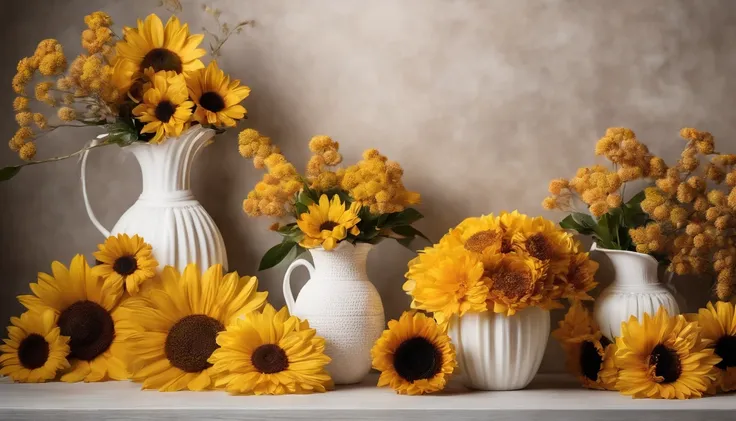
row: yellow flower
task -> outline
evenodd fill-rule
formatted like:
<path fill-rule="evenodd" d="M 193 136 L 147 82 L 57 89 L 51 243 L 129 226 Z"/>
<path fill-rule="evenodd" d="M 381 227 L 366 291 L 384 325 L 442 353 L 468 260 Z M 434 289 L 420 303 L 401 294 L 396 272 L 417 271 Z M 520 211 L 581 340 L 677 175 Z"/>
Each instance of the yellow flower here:
<path fill-rule="evenodd" d="M 567 273 L 562 278 L 563 282 L 561 283 L 559 292 L 561 297 L 569 299 L 588 300 L 594 299 L 588 295 L 588 292 L 594 289 L 598 284 L 595 280 L 595 275 L 600 265 L 590 258 L 588 253 L 578 253 L 571 256 Z"/>
<path fill-rule="evenodd" d="M 24 141 L 34 137 L 34 135 L 32 129 L 28 127 L 20 127 L 16 132 L 14 136 L 16 138 Z"/>
<path fill-rule="evenodd" d="M 47 128 L 48 124 L 46 119 L 44 115 L 40 113 L 34 113 L 33 115 L 33 119 L 36 125 L 39 129 L 44 130 Z"/>
<path fill-rule="evenodd" d="M 549 262 L 548 275 L 557 276 L 567 272 L 572 254 L 577 253 L 578 245 L 573 236 L 560 228 L 553 222 L 542 217 L 522 218 L 512 240 L 512 248 L 541 261 Z"/>
<path fill-rule="evenodd" d="M 509 316 L 513 315 L 518 311 L 530 306 L 548 307 L 552 305 L 545 294 L 546 290 L 545 279 L 547 273 L 548 263 L 514 253 L 492 256 L 490 261 L 485 265 L 485 274 L 489 279 L 488 307 L 496 313 L 501 313 Z"/>
<path fill-rule="evenodd" d="M 719 301 L 714 305 L 709 302 L 706 308 L 701 308 L 697 314 L 688 315 L 688 320 L 697 321 L 702 328 L 702 337 L 710 341 L 716 355 L 723 360 L 715 365 L 718 373 L 718 385 L 723 391 L 727 392 L 736 390 L 736 310 L 733 303 Z"/>
<path fill-rule="evenodd" d="M 19 155 L 22 160 L 29 161 L 35 157 L 36 153 L 36 146 L 34 142 L 23 143 L 19 150 Z"/>
<path fill-rule="evenodd" d="M 456 234 L 464 248 L 470 251 L 480 254 L 483 258 L 500 253 L 506 253 L 510 251 L 510 243 L 506 236 L 506 231 L 501 225 L 499 219 L 492 214 L 479 217 L 472 217 L 464 219 L 452 232 Z"/>
<path fill-rule="evenodd" d="M 250 94 L 250 89 L 246 86 L 240 86 L 240 80 L 232 80 L 218 66 L 215 60 L 205 68 L 186 73 L 186 78 L 189 95 L 197 106 L 194 113 L 194 119 L 203 124 L 209 124 L 219 126 L 234 127 L 237 120 L 241 119 L 246 115 L 246 110 L 240 103 Z"/>
<path fill-rule="evenodd" d="M 27 111 L 29 104 L 29 100 L 27 97 L 19 96 L 14 99 L 13 103 L 13 107 L 15 111 L 19 112 L 23 111 Z"/>
<path fill-rule="evenodd" d="M 73 108 L 67 107 L 62 107 L 58 110 L 57 114 L 60 120 L 67 122 L 75 121 L 76 117 L 76 112 Z"/>
<path fill-rule="evenodd" d="M 113 23 L 110 16 L 104 12 L 100 11 L 96 11 L 84 17 L 84 21 L 87 26 L 92 29 L 97 29 L 103 27 L 110 27 Z"/>
<path fill-rule="evenodd" d="M 68 336 L 70 349 L 69 360 L 71 367 L 63 373 L 61 380 L 67 382 L 94 382 L 108 379 L 121 380 L 129 377 L 121 358 L 125 353 L 126 346 L 119 333 L 121 326 L 121 314 L 117 306 L 123 291 L 112 290 L 104 285 L 91 271 L 83 255 L 76 255 L 68 268 L 56 261 L 51 265 L 53 276 L 39 272 L 37 283 L 29 284 L 34 295 L 18 296 L 20 303 L 33 312 L 40 313 L 50 309 L 57 317 L 61 335 Z"/>
<path fill-rule="evenodd" d="M 287 394 L 306 394 L 326 391 L 332 388 L 332 380 L 324 367 L 332 360 L 324 353 L 325 340 L 317 335 L 315 329 L 309 328 L 308 323 L 288 314 L 285 307 L 277 312 L 271 305 L 266 305 L 262 312 L 253 312 L 236 321 L 217 337 L 218 349 L 214 351 L 209 361 L 213 364 L 212 370 L 218 377 L 216 384 L 233 394 L 278 395 Z"/>
<path fill-rule="evenodd" d="M 29 126 L 33 121 L 33 113 L 32 113 L 28 111 L 23 111 L 16 114 L 16 120 L 19 126 L 23 127 L 25 126 Z"/>
<path fill-rule="evenodd" d="M 403 289 L 413 297 L 411 307 L 434 313 L 437 320 L 443 323 L 454 315 L 462 316 L 467 312 L 482 312 L 487 310 L 486 301 L 488 294 L 487 280 L 484 276 L 484 267 L 479 255 L 460 247 L 446 247 L 444 243 L 422 251 L 419 256 L 410 262 Z"/>
<path fill-rule="evenodd" d="M 218 347 L 216 340 L 217 335 L 236 320 L 262 307 L 266 303 L 267 292 L 257 292 L 258 280 L 254 277 L 239 277 L 237 271 L 223 275 L 222 265 L 213 265 L 202 276 L 194 263 L 186 267 L 181 275 L 172 267 L 168 266 L 163 269 L 160 283 L 153 284 L 142 293 L 126 300 L 121 307 L 127 324 L 121 335 L 130 346 L 126 359 L 134 381 L 143 382 L 142 389 L 157 389 L 161 391 L 202 390 L 213 388 L 214 384 L 212 364 L 208 360 Z"/>
<path fill-rule="evenodd" d="M 298 228 L 304 233 L 304 238 L 299 244 L 304 247 L 311 248 L 322 246 L 326 250 L 333 250 L 339 242 L 347 238 L 347 234 L 358 235 L 360 231 L 357 226 L 361 219 L 357 216 L 361 206 L 355 201 L 347 210 L 338 196 L 334 195 L 331 202 L 327 195 L 322 195 L 317 203 L 310 205 L 307 212 L 302 213 L 297 221 Z"/>
<path fill-rule="evenodd" d="M 616 339 L 616 364 L 620 371 L 616 387 L 622 394 L 640 398 L 684 399 L 701 396 L 708 391 L 716 377 L 715 365 L 722 360 L 708 347 L 709 341 L 701 339 L 701 329 L 697 323 L 688 323 L 684 316 L 680 315 L 670 317 L 665 308 L 661 307 L 655 316 L 645 314 L 642 321 L 633 316 L 621 325 L 621 336 Z"/>
<path fill-rule="evenodd" d="M 133 114 L 146 125 L 141 129 L 141 133 L 156 133 L 150 142 L 155 144 L 164 141 L 166 137 L 173 137 L 178 136 L 188 127 L 188 123 L 192 113 L 193 102 L 188 100 L 188 93 L 183 75 L 178 75 L 171 72 L 160 71 L 154 75 L 152 86 L 143 94 L 143 102 L 133 109 Z"/>
<path fill-rule="evenodd" d="M 41 313 L 25 312 L 18 318 L 13 316 L 10 320 L 12 325 L 7 327 L 9 336 L 0 347 L 0 375 L 8 376 L 17 382 L 44 382 L 55 378 L 59 370 L 67 369 L 69 365 L 66 357 L 69 353 L 69 338 L 61 335 L 54 312 L 48 310 Z"/>
<path fill-rule="evenodd" d="M 400 394 L 417 395 L 431 393 L 444 389 L 449 377 L 457 366 L 455 350 L 449 337 L 434 320 L 421 313 L 404 312 L 398 321 L 393 320 L 388 323 L 388 328 L 376 342 L 371 351 L 373 368 L 381 372 L 378 382 L 379 387 L 389 386 Z"/>
<path fill-rule="evenodd" d="M 99 250 L 92 254 L 99 263 L 91 269 L 94 275 L 99 276 L 112 290 L 123 290 L 135 296 L 140 290 L 141 285 L 155 276 L 158 263 L 152 254 L 152 248 L 150 244 L 145 243 L 143 239 L 137 235 L 130 237 L 126 234 L 120 234 L 107 238 L 103 244 L 98 245 Z"/>

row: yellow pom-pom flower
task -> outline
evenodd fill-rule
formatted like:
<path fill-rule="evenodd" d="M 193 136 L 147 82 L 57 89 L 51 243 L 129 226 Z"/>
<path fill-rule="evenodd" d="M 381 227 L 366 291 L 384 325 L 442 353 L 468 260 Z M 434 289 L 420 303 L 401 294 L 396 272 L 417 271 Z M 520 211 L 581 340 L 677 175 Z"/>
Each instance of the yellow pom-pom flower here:
<path fill-rule="evenodd" d="M 57 115 L 61 121 L 70 122 L 75 120 L 76 118 L 76 112 L 73 108 L 67 107 L 62 107 L 58 110 Z"/>
<path fill-rule="evenodd" d="M 19 156 L 22 160 L 27 161 L 32 160 L 35 156 L 37 151 L 36 146 L 34 142 L 30 142 L 22 144 L 19 149 Z"/>
<path fill-rule="evenodd" d="M 27 97 L 19 96 L 14 99 L 13 103 L 13 107 L 15 111 L 19 112 L 23 111 L 27 111 L 29 104 L 29 100 Z"/>

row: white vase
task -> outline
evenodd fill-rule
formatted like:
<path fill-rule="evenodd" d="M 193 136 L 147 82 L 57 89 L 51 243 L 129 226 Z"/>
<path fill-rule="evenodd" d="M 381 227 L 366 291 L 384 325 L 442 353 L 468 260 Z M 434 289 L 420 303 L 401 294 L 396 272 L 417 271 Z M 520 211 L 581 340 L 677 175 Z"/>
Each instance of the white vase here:
<path fill-rule="evenodd" d="M 354 245 L 345 241 L 330 252 L 320 248 L 310 250 L 315 265 L 303 259 L 297 259 L 288 267 L 284 279 L 283 290 L 286 303 L 290 313 L 308 321 L 318 334 L 326 340 L 326 353 L 332 360 L 327 369 L 336 384 L 351 384 L 360 382 L 369 372 L 371 368 L 370 350 L 383 331 L 385 323 L 384 310 L 379 293 L 369 280 L 366 268 L 367 256 L 373 245 L 362 243 Z M 305 266 L 309 271 L 310 279 L 302 289 L 295 302 L 291 289 L 290 282 L 291 272 L 299 266 Z"/>
<path fill-rule="evenodd" d="M 215 132 L 197 125 L 175 138 L 170 138 L 161 144 L 136 143 L 124 148 L 137 158 L 142 175 L 142 192 L 138 199 L 121 217 L 111 230 L 107 230 L 96 218 L 91 208 L 87 194 L 85 176 L 87 153 L 82 158 L 82 186 L 86 208 L 91 220 L 104 237 L 120 233 L 136 234 L 152 245 L 153 253 L 159 264 L 159 269 L 169 264 L 181 271 L 188 263 L 196 263 L 201 271 L 219 262 L 227 270 L 227 256 L 221 233 L 210 216 L 195 198 L 190 188 L 190 174 L 193 162 L 198 153 L 210 142 Z M 95 142 L 102 140 L 107 135 L 101 135 Z"/>
<path fill-rule="evenodd" d="M 591 252 L 601 252 L 594 254 L 596 260 L 605 259 L 609 260 L 614 271 L 613 282 L 601 292 L 600 296 L 595 301 L 594 316 L 604 336 L 613 341 L 615 337 L 619 336 L 622 322 L 628 321 L 632 315 L 641 320 L 645 313 L 652 315 L 656 314 L 660 307 L 664 307 L 672 315 L 679 314 L 679 307 L 673 294 L 659 281 L 657 273 L 658 261 L 649 255 L 630 251 L 603 249 L 593 244 Z"/>
<path fill-rule="evenodd" d="M 467 313 L 461 317 L 451 318 L 448 333 L 456 350 L 460 377 L 468 388 L 483 390 L 516 390 L 526 388 L 538 371 L 544 355 L 550 332 L 550 312 L 533 306 L 509 316 L 488 311 L 479 313 Z"/>

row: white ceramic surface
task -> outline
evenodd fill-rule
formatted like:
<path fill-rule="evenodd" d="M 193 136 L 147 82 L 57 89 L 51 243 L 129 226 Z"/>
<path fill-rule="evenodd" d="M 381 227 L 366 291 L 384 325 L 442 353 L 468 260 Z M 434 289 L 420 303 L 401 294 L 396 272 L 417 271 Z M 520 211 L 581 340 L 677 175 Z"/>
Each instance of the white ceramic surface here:
<path fill-rule="evenodd" d="M 534 306 L 521 311 L 510 317 L 488 311 L 480 313 L 466 313 L 463 317 L 451 319 L 448 331 L 456 350 L 459 367 L 459 374 L 467 387 L 482 390 L 516 390 L 525 388 L 533 379 L 539 368 L 544 355 L 550 331 L 550 312 Z"/>
<path fill-rule="evenodd" d="M 620 334 L 621 323 L 628 320 L 633 315 L 641 320 L 645 313 L 655 314 L 661 306 L 665 307 L 671 315 L 679 314 L 679 307 L 673 294 L 659 281 L 657 273 L 658 263 L 651 255 L 627 251 L 603 249 L 598 247 L 594 244 L 590 251 L 601 253 L 610 261 L 614 271 L 614 280 L 595 300 L 594 316 L 603 334 L 612 340 Z"/>
<path fill-rule="evenodd" d="M 326 353 L 333 359 L 327 368 L 335 384 L 351 384 L 360 382 L 369 372 L 371 368 L 370 350 L 383 331 L 385 323 L 384 310 L 379 293 L 369 280 L 366 268 L 367 255 L 372 248 L 370 244 L 360 243 L 355 246 L 346 241 L 330 252 L 320 248 L 310 250 L 315 265 L 303 259 L 297 259 L 287 269 L 284 279 L 283 290 L 287 306 L 291 314 L 307 320 L 326 341 Z M 291 290 L 290 281 L 291 272 L 299 266 L 305 266 L 310 274 L 310 279 L 302 289 L 295 301 Z"/>
<path fill-rule="evenodd" d="M 177 138 L 170 138 L 162 144 L 137 143 L 123 148 L 135 155 L 139 163 L 143 181 L 142 192 L 138 199 L 121 217 L 111 230 L 107 230 L 96 218 L 90 206 L 86 190 L 85 173 L 87 154 L 82 159 L 82 186 L 87 212 L 93 223 L 105 237 L 119 233 L 138 234 L 151 244 L 160 269 L 169 264 L 181 271 L 189 263 L 196 263 L 201 271 L 218 262 L 227 270 L 227 257 L 224 242 L 220 232 L 211 217 L 194 197 L 190 188 L 190 174 L 193 161 L 202 148 L 208 144 L 214 135 L 213 131 L 196 125 Z"/>

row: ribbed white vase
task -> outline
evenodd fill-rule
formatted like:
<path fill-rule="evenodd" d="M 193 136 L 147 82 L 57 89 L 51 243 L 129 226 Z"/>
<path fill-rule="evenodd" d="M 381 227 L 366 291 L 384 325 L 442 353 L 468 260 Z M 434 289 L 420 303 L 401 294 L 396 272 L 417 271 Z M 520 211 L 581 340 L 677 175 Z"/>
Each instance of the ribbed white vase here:
<path fill-rule="evenodd" d="M 193 162 L 198 154 L 211 140 L 215 132 L 197 125 L 175 138 L 170 138 L 161 144 L 136 143 L 124 148 L 137 158 L 142 174 L 142 192 L 138 199 L 121 217 L 110 231 L 103 227 L 93 213 L 87 196 L 85 179 L 86 153 L 82 162 L 82 183 L 85 202 L 89 216 L 93 223 L 105 237 L 119 233 L 136 234 L 152 245 L 154 255 L 160 266 L 171 265 L 181 271 L 188 263 L 196 263 L 201 271 L 218 262 L 227 270 L 227 257 L 224 242 L 220 232 L 212 219 L 195 197 L 190 189 L 190 174 Z"/>
<path fill-rule="evenodd" d="M 530 307 L 510 316 L 491 312 L 471 313 L 451 319 L 448 331 L 456 350 L 460 376 L 466 386 L 473 389 L 486 390 L 516 390 L 525 388 L 532 381 L 538 370 L 544 355 L 550 331 L 550 318 L 549 311 L 534 307 Z"/>

